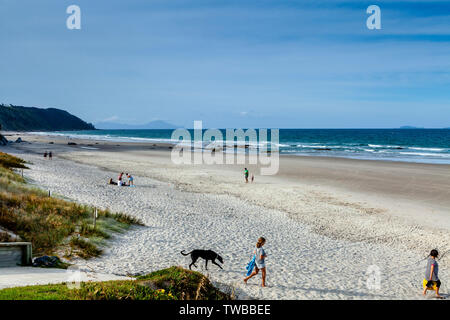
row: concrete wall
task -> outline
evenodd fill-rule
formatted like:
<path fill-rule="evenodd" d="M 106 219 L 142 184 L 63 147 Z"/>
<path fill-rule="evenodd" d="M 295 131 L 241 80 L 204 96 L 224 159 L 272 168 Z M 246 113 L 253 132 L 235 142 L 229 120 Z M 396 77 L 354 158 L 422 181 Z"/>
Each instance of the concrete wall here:
<path fill-rule="evenodd" d="M 32 259 L 32 246 L 30 242 L 7 242 L 5 243 L 0 243 L 0 267 L 15 267 L 18 265 L 31 265 Z"/>

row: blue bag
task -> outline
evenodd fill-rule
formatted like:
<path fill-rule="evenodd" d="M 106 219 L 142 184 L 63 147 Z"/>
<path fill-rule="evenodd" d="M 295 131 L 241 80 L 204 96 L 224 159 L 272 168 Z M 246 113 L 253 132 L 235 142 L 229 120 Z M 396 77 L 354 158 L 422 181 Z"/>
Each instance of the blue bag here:
<path fill-rule="evenodd" d="M 255 254 L 248 264 L 246 268 L 247 272 L 247 276 L 249 276 L 252 272 L 255 266 L 255 264 L 256 254 Z"/>

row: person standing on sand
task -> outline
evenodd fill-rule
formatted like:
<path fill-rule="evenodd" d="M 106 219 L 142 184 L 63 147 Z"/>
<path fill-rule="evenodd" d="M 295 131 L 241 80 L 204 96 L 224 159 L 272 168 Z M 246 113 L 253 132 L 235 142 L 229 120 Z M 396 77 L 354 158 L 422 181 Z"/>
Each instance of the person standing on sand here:
<path fill-rule="evenodd" d="M 265 259 L 267 256 L 263 247 L 266 241 L 264 237 L 260 237 L 257 242 L 256 244 L 256 248 L 254 252 L 255 256 L 255 269 L 250 275 L 243 279 L 246 285 L 247 281 L 251 278 L 259 273 L 259 270 L 261 270 L 262 278 L 262 287 L 266 287 L 265 281 L 266 279 L 266 274 Z"/>
<path fill-rule="evenodd" d="M 244 174 L 246 183 L 248 183 L 249 172 L 247 168 L 244 169 Z"/>
<path fill-rule="evenodd" d="M 49 159 L 52 160 L 52 153 L 50 150 L 49 155 Z"/>
<path fill-rule="evenodd" d="M 439 289 L 441 285 L 441 283 L 438 276 L 438 264 L 436 260 L 436 259 L 438 255 L 438 251 L 434 249 L 433 248 L 430 253 L 427 264 L 426 272 L 425 273 L 424 288 L 423 295 L 427 295 L 426 294 L 428 290 L 432 290 L 433 286 L 436 286 L 436 297 L 438 298 L 442 298 L 439 294 Z"/>

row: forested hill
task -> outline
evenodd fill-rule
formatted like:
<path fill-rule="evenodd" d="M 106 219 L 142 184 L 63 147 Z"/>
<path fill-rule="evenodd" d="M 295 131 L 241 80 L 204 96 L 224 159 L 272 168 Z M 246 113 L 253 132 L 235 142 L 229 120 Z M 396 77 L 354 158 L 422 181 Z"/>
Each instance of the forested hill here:
<path fill-rule="evenodd" d="M 41 108 L 7 105 L 0 104 L 0 120 L 1 130 L 12 131 L 59 131 L 82 130 L 91 130 L 95 129 L 93 125 L 85 122 L 79 118 L 71 114 L 66 111 L 54 108 L 41 109 Z"/>

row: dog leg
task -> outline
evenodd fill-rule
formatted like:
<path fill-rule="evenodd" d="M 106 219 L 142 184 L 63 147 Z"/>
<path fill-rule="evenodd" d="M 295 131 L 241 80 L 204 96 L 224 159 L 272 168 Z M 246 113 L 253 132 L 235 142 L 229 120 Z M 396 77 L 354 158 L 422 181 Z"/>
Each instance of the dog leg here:
<path fill-rule="evenodd" d="M 216 260 L 213 260 L 212 263 L 216 265 L 222 269 L 223 269 L 219 264 L 214 261 Z"/>
<path fill-rule="evenodd" d="M 207 268 L 208 260 L 207 258 L 205 261 L 205 270 L 209 270 Z"/>
<path fill-rule="evenodd" d="M 193 265 L 197 268 L 196 264 L 195 264 L 198 259 L 198 257 L 196 256 L 193 257 L 191 256 L 192 261 L 190 265 L 190 270 L 192 265 Z"/>

